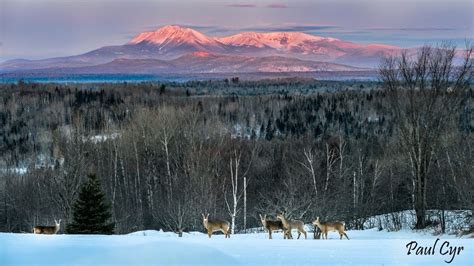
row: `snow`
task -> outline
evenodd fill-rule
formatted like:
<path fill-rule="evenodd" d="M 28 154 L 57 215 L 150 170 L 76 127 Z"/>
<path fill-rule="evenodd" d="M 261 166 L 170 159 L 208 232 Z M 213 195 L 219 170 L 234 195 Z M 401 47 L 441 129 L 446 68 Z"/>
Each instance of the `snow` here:
<path fill-rule="evenodd" d="M 337 39 L 312 35 L 300 32 L 268 32 L 264 33 L 256 32 L 244 32 L 229 36 L 221 37 L 213 37 L 207 36 L 193 29 L 174 25 L 170 25 L 159 28 L 155 31 L 144 32 L 140 33 L 131 40 L 128 44 L 137 44 L 144 41 L 159 45 L 163 48 L 169 43 L 192 43 L 212 45 L 225 44 L 235 46 L 251 46 L 260 48 L 267 47 L 278 49 L 289 49 L 292 47 L 298 47 L 302 48 L 306 45 L 310 46 L 304 50 L 312 49 L 311 43 L 341 41 Z M 379 49 L 384 48 L 378 44 L 370 47 Z M 350 43 L 356 47 L 363 47 L 358 45 Z"/>
<path fill-rule="evenodd" d="M 23 175 L 27 173 L 28 169 L 28 168 L 24 166 L 19 166 L 21 167 L 2 168 L 0 168 L 0 172 L 3 173 L 10 173 L 18 175 Z"/>
<path fill-rule="evenodd" d="M 416 214 L 414 210 L 406 210 L 404 211 L 396 212 L 369 217 L 364 223 L 364 229 L 377 228 L 381 228 L 390 231 L 396 231 L 400 229 L 408 229 L 413 228 L 416 223 Z M 449 210 L 445 212 L 446 233 L 455 233 L 460 230 L 468 228 L 474 224 L 472 218 L 473 214 L 471 210 Z M 439 221 L 441 212 L 440 210 L 427 210 L 426 213 L 428 221 L 433 222 Z M 440 231 L 440 225 L 434 230 Z"/>
<path fill-rule="evenodd" d="M 90 141 L 94 143 L 95 144 L 106 141 L 110 139 L 115 139 L 122 135 L 119 133 L 113 133 L 109 134 L 102 134 L 86 137 L 82 137 L 82 141 L 85 142 Z"/>
<path fill-rule="evenodd" d="M 247 32 L 237 34 L 216 39 L 220 41 L 225 44 L 236 46 L 252 46 L 261 48 L 266 46 L 278 49 L 286 48 L 301 45 L 306 42 L 311 42 L 326 41 L 333 40 L 332 38 L 328 38 L 311 35 L 299 32 L 271 32 L 267 33 Z"/>
<path fill-rule="evenodd" d="M 213 44 L 216 42 L 212 39 L 199 32 L 189 28 L 182 27 L 175 25 L 168 25 L 151 32 L 145 32 L 141 33 L 131 40 L 128 44 L 136 44 L 144 41 L 165 46 L 170 42 L 181 43 L 190 43 L 209 44 Z"/>
<path fill-rule="evenodd" d="M 348 265 L 446 265 L 445 260 L 450 260 L 452 256 L 439 254 L 439 249 L 445 240 L 449 241 L 450 246 L 463 246 L 464 250 L 456 256 L 450 265 L 470 265 L 474 257 L 473 248 L 474 238 L 457 238 L 453 235 L 434 236 L 427 233 L 404 230 L 396 232 L 379 231 L 374 229 L 360 231 L 348 231 L 347 233 L 351 240 L 339 240 L 337 233 L 329 233 L 329 240 L 314 240 L 311 233 L 308 239 L 282 240 L 282 233 L 273 233 L 274 239 L 269 241 L 267 233 L 257 233 L 232 235 L 230 239 L 224 239 L 223 234 L 216 234 L 210 239 L 204 234 L 199 232 L 185 233 L 181 239 L 171 232 L 155 231 L 151 230 L 136 232 L 131 234 L 106 236 L 98 235 L 44 235 L 0 233 L 0 266 L 19 265 Z M 432 246 L 438 236 L 440 238 L 434 255 L 407 255 L 406 245 L 415 239 L 419 245 Z"/>

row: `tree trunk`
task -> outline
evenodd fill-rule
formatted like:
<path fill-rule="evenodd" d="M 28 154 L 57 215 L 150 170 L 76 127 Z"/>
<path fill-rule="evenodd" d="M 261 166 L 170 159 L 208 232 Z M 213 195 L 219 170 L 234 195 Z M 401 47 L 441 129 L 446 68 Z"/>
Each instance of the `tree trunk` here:
<path fill-rule="evenodd" d="M 356 198 L 357 200 L 356 193 L 356 173 L 354 170 L 353 177 L 353 208 L 355 211 L 356 207 Z"/>
<path fill-rule="evenodd" d="M 247 220 L 247 179 L 248 178 L 244 177 L 244 214 L 243 229 L 246 230 Z"/>
<path fill-rule="evenodd" d="M 235 233 L 235 226 L 236 210 L 236 205 L 234 205 L 234 212 L 231 219 L 231 234 L 234 235 Z"/>
<path fill-rule="evenodd" d="M 420 172 L 416 172 L 417 177 L 417 181 L 415 183 L 416 188 L 415 191 L 416 191 L 415 196 L 415 209 L 417 220 L 415 227 L 415 229 L 421 229 L 425 228 L 426 224 L 425 217 L 426 208 L 425 201 L 426 192 L 425 185 L 426 187 L 425 180 L 425 174 Z"/>

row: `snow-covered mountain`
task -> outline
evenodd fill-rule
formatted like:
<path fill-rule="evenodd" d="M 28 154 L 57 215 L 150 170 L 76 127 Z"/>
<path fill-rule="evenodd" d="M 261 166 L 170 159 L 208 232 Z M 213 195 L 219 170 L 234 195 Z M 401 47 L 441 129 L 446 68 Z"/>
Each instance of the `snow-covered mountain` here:
<path fill-rule="evenodd" d="M 159 72 L 172 72 L 177 73 L 195 71 L 208 73 L 226 71 L 233 72 L 246 71 L 279 72 L 356 70 L 349 66 L 364 67 L 375 67 L 379 62 L 381 57 L 400 52 L 400 47 L 378 44 L 363 45 L 328 37 L 321 37 L 299 32 L 272 32 L 268 33 L 250 32 L 243 32 L 232 36 L 220 37 L 207 36 L 195 30 L 179 26 L 172 25 L 160 28 L 154 31 L 140 33 L 127 43 L 123 45 L 107 46 L 80 55 L 39 60 L 28 60 L 20 59 L 7 61 L 0 64 L 0 72 L 56 71 L 60 69 L 63 73 L 97 70 L 106 68 L 115 73 L 127 73 L 132 69 L 136 72 L 154 72 L 149 70 L 150 64 L 152 69 Z M 189 64 L 177 64 L 176 60 L 181 61 L 189 60 Z M 349 64 L 344 66 L 340 64 Z"/>
<path fill-rule="evenodd" d="M 282 53 L 295 56 L 304 57 L 308 59 L 324 59 L 333 60 L 345 54 L 340 43 L 335 43 L 340 40 L 332 38 L 328 38 L 311 35 L 299 32 L 280 32 L 264 33 L 246 32 L 238 34 L 222 38 L 218 38 L 218 40 L 227 45 L 234 48 L 241 48 L 244 52 L 243 48 L 250 49 L 246 51 L 251 53 L 260 49 L 265 49 L 267 53 Z M 354 48 L 358 46 L 351 43 L 344 43 L 347 49 L 349 47 Z M 327 44 L 331 42 L 331 46 Z"/>
<path fill-rule="evenodd" d="M 333 38 L 316 36 L 300 32 L 271 32 L 267 33 L 253 32 L 244 32 L 229 36 L 221 37 L 210 37 L 191 29 L 178 26 L 166 26 L 153 31 L 140 33 L 127 44 L 132 45 L 152 45 L 158 48 L 158 53 L 164 57 L 177 57 L 191 52 L 202 51 L 213 53 L 222 53 L 234 55 L 261 56 L 272 56 L 276 55 L 281 56 L 294 57 L 302 59 L 346 63 L 345 61 L 349 61 L 353 64 L 360 66 L 370 66 L 379 63 L 380 56 L 389 55 L 400 51 L 400 47 L 380 44 L 372 44 L 366 45 L 358 44 Z"/>
<path fill-rule="evenodd" d="M 154 47 L 159 55 L 168 56 L 172 57 L 173 55 L 184 54 L 191 52 L 201 51 L 217 53 L 227 53 L 227 46 L 212 37 L 209 37 L 195 30 L 178 26 L 172 25 L 163 27 L 151 32 L 144 32 L 139 34 L 128 43 L 128 45 L 137 45 L 144 44 L 154 46 Z"/>

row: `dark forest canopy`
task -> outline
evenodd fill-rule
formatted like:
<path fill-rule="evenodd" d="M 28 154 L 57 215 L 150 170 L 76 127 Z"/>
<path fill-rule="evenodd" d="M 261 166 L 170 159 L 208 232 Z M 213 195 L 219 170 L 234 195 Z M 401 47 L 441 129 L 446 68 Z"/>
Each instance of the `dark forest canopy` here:
<path fill-rule="evenodd" d="M 286 211 L 289 216 L 301 218 L 307 222 L 317 216 L 348 221 L 350 227 L 359 229 L 366 216 L 413 208 L 413 187 L 408 156 L 400 146 L 387 93 L 378 82 L 347 81 L 343 82 L 296 79 L 249 81 L 231 79 L 216 81 L 193 81 L 181 83 L 45 84 L 32 83 L 0 84 L 0 231 L 29 231 L 32 225 L 62 218 L 67 224 L 72 218 L 72 206 L 78 196 L 79 188 L 89 174 L 94 173 L 101 177 L 102 188 L 112 205 L 112 218 L 118 234 L 142 229 L 189 230 L 202 230 L 201 212 L 209 212 L 214 217 L 230 218 L 233 207 L 231 179 L 235 178 L 239 181 L 238 195 L 244 195 L 244 179 L 248 184 L 245 197 L 238 197 L 236 221 L 237 231 L 259 225 L 258 213 L 273 215 L 278 211 Z M 473 208 L 473 92 L 472 88 L 463 95 L 462 107 L 453 113 L 449 128 L 443 135 L 442 146 L 434 156 L 427 186 L 427 208 L 458 209 Z M 228 162 L 239 160 L 239 174 L 235 177 Z"/>

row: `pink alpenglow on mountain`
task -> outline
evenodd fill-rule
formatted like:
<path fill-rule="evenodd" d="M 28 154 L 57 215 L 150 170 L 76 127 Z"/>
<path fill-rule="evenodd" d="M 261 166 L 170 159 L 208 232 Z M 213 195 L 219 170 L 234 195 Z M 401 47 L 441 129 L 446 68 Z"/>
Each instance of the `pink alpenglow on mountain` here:
<path fill-rule="evenodd" d="M 139 34 L 128 43 L 131 44 L 137 44 L 142 42 L 146 42 L 158 45 L 165 45 L 169 43 L 176 43 L 181 44 L 183 43 L 207 45 L 210 44 L 216 44 L 216 41 L 212 38 L 210 38 L 199 32 L 189 28 L 185 28 L 178 26 L 171 25 L 160 28 L 155 31 L 149 32 L 144 32 Z"/>
<path fill-rule="evenodd" d="M 114 46 L 106 46 L 80 55 L 39 60 L 10 60 L 0 64 L 0 72 L 19 72 L 23 71 L 48 72 L 57 71 L 60 66 L 62 73 L 90 73 L 97 71 L 107 73 L 158 73 L 212 73 L 225 71 L 236 72 L 242 71 L 279 72 L 342 71 L 356 71 L 376 67 L 383 56 L 398 54 L 402 48 L 383 44 L 359 44 L 334 38 L 317 36 L 300 32 L 244 32 L 229 36 L 219 37 L 206 35 L 193 29 L 174 25 L 169 25 L 153 31 L 140 33 L 126 44 Z M 189 64 L 181 62 L 188 60 Z"/>
<path fill-rule="evenodd" d="M 307 34 L 298 32 L 279 32 L 263 33 L 249 32 L 245 32 L 234 35 L 226 37 L 218 38 L 221 42 L 229 45 L 236 46 L 254 46 L 261 47 L 266 46 L 274 48 L 285 49 L 289 49 L 287 48 L 301 45 L 307 42 L 316 42 L 324 40 L 337 40 L 332 38 L 326 38 Z"/>

